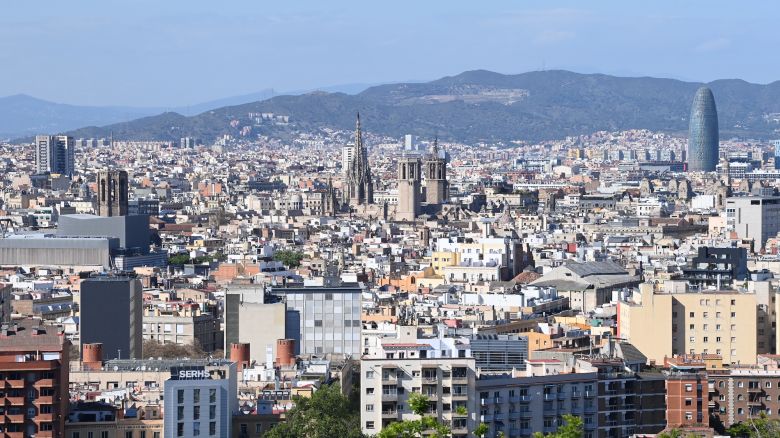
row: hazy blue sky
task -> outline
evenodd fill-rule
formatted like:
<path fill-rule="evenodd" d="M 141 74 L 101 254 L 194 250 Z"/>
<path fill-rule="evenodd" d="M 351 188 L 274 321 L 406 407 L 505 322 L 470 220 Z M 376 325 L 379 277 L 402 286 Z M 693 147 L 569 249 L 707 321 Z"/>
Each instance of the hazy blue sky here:
<path fill-rule="evenodd" d="M 267 89 L 294 90 L 349 83 L 375 83 L 416 79 L 432 79 L 473 69 L 486 69 L 507 73 L 556 68 L 624 75 L 647 75 L 706 81 L 721 78 L 739 78 L 764 84 L 780 78 L 776 72 L 780 66 L 778 21 L 780 2 L 768 1 L 536 1 L 404 1 L 324 1 L 76 0 L 39 0 L 31 1 L 4 1 L 0 7 L 0 96 L 22 93 L 65 103 L 176 106 Z"/>

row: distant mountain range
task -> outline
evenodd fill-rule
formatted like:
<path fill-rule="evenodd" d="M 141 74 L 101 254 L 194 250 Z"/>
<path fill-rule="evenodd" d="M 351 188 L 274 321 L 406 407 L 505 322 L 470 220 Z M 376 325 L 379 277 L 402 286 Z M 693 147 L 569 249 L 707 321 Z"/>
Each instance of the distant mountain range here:
<path fill-rule="evenodd" d="M 72 105 L 52 102 L 22 94 L 0 97 L 0 139 L 26 137 L 38 134 L 55 134 L 87 126 L 103 126 L 160 114 L 167 112 L 174 112 L 187 116 L 193 116 L 217 108 L 265 100 L 280 94 L 300 94 L 313 91 L 309 90 L 292 91 L 280 93 L 269 88 L 258 92 L 219 99 L 192 105 L 171 108 L 157 107 L 94 106 Z M 352 93 L 358 93 L 368 88 L 371 84 L 346 84 L 320 88 L 324 91 Z"/>
<path fill-rule="evenodd" d="M 298 95 L 281 95 L 249 103 L 214 108 L 190 117 L 171 112 L 101 127 L 87 127 L 68 132 L 77 137 L 106 137 L 112 131 L 115 138 L 177 140 L 184 136 L 192 136 L 208 142 L 222 135 L 288 135 L 292 130 L 325 128 L 350 129 L 354 126 L 355 112 L 360 111 L 366 131 L 398 137 L 408 133 L 470 143 L 520 140 L 539 141 L 606 130 L 645 129 L 670 132 L 686 132 L 691 101 L 700 83 L 645 77 L 628 78 L 597 74 L 582 74 L 558 70 L 508 75 L 478 70 L 423 83 L 401 83 L 374 86 L 356 94 L 317 92 Z M 721 137 L 780 138 L 780 81 L 765 85 L 753 84 L 740 80 L 718 80 L 707 84 L 713 91 L 718 109 Z M 259 117 L 264 113 L 273 113 L 275 117 Z"/>

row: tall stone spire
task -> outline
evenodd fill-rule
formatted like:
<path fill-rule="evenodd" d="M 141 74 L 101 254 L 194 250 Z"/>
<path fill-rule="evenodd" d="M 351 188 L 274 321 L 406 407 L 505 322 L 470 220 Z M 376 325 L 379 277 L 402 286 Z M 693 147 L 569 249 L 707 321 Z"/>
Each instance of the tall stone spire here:
<path fill-rule="evenodd" d="M 363 143 L 361 125 L 359 113 L 357 114 L 354 149 L 354 153 L 347 177 L 347 183 L 348 197 L 350 205 L 360 205 L 373 203 L 373 181 L 368 160 L 367 152 Z"/>

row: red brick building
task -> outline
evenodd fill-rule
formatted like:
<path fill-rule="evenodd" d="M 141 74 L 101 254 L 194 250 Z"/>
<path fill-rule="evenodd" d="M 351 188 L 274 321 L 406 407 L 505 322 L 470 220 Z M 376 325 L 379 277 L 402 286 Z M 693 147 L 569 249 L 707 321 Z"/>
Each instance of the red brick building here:
<path fill-rule="evenodd" d="M 5 438 L 20 438 L 28 436 L 59 438 L 64 436 L 64 426 L 68 405 L 68 380 L 69 349 L 70 343 L 56 327 L 40 325 L 40 320 L 25 319 L 1 325 L 0 332 L 0 407 Z"/>

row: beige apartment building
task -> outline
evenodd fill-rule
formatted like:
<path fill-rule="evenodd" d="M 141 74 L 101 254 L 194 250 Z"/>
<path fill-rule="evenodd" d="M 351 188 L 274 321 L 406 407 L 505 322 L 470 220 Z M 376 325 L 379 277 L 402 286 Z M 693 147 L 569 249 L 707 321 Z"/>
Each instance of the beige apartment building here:
<path fill-rule="evenodd" d="M 660 364 L 667 357 L 680 354 L 716 354 L 722 356 L 724 364 L 755 363 L 757 354 L 769 352 L 774 349 L 773 336 L 770 320 L 774 318 L 767 305 L 761 302 L 767 299 L 774 301 L 774 294 L 770 297 L 760 293 L 728 290 L 670 293 L 654 289 L 654 284 L 642 284 L 634 301 L 620 301 L 618 307 L 618 336 L 629 341 L 650 359 Z"/>

